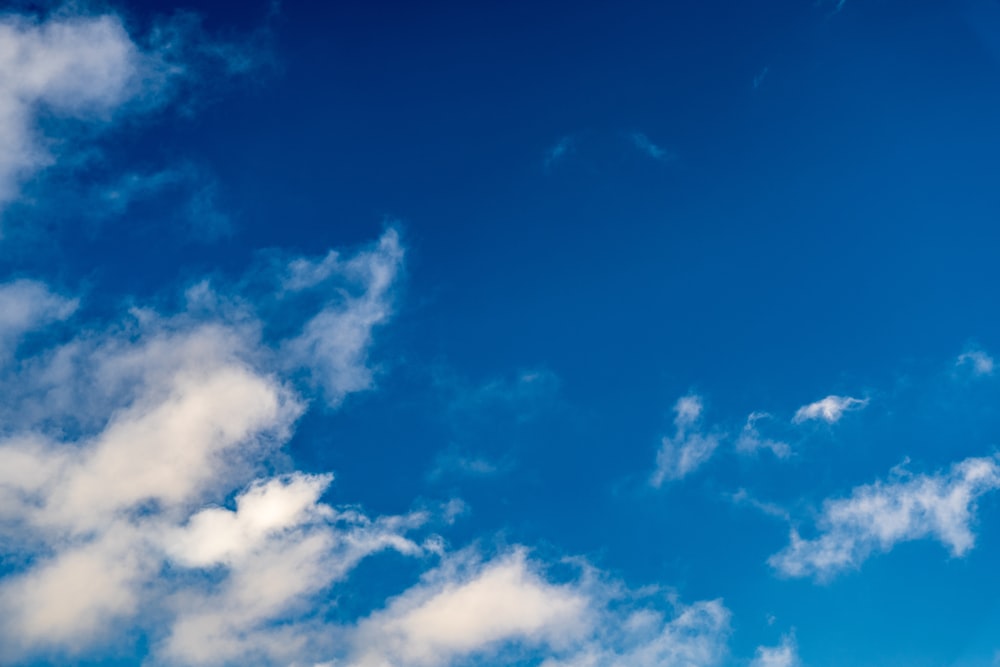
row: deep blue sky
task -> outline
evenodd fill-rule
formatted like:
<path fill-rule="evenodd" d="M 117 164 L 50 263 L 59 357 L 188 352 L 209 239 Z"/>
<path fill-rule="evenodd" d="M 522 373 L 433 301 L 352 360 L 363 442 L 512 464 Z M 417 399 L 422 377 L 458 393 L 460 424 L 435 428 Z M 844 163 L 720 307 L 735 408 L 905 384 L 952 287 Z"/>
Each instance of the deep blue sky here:
<path fill-rule="evenodd" d="M 976 546 L 957 556 L 933 534 L 904 539 L 828 578 L 786 576 L 767 562 L 787 545 L 791 526 L 808 539 L 822 533 L 823 499 L 848 497 L 856 486 L 898 480 L 889 470 L 907 459 L 912 475 L 933 475 L 966 458 L 994 456 L 1000 427 L 998 380 L 958 355 L 1000 349 L 996 303 L 1000 272 L 1000 5 L 995 1 L 848 0 L 841 5 L 793 0 L 554 3 L 221 2 L 112 4 L 134 36 L 180 10 L 199 16 L 205 37 L 251 45 L 260 62 L 241 76 L 208 71 L 167 106 L 92 135 L 74 134 L 72 150 L 98 150 L 102 157 L 86 169 L 54 165 L 22 184 L 25 200 L 6 209 L 0 264 L 5 276 L 44 280 L 62 293 L 81 295 L 83 322 L 107 322 L 129 304 L 144 303 L 171 313 L 184 289 L 207 275 L 218 285 L 266 302 L 252 273 L 276 258 L 364 248 L 388 228 L 398 229 L 407 252 L 390 322 L 376 328 L 369 356 L 376 383 L 332 410 L 316 398 L 286 448 L 293 469 L 337 474 L 326 501 L 358 504 L 375 516 L 461 498 L 468 512 L 440 532 L 451 547 L 499 543 L 530 545 L 550 559 L 580 555 L 629 586 L 665 585 L 686 601 L 722 598 L 733 614 L 729 661 L 746 665 L 756 648 L 793 636 L 802 664 L 812 667 L 988 667 L 1000 649 L 1000 505 L 985 493 L 971 519 Z M 213 205 L 232 222 L 222 235 L 198 235 L 182 220 L 190 185 L 156 192 L 124 211 L 87 219 L 85 193 L 126 173 L 150 173 L 182 164 L 213 187 Z M 663 439 L 674 436 L 675 403 L 683 396 L 702 397 L 702 432 L 720 438 L 711 459 L 657 488 L 649 483 Z M 361 567 L 358 588 L 338 590 L 347 616 L 362 616 L 415 580 L 420 568 L 388 557 Z M 790 446 L 791 456 L 739 453 L 735 444 L 750 412 L 768 412 L 760 431 Z M 793 420 L 797 410 L 830 395 L 868 402 L 833 419 Z M 265 342 L 285 335 L 277 319 L 263 326 Z M 40 114 L 38 127 L 60 128 L 60 118 Z M 771 517 L 746 498 L 780 507 Z"/>

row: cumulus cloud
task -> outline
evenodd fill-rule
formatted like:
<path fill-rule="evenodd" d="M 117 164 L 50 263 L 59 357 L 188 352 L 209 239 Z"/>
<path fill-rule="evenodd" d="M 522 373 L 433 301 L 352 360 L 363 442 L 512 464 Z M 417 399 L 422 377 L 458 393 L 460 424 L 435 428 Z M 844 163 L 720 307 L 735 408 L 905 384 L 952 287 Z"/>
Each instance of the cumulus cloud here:
<path fill-rule="evenodd" d="M 158 654 L 169 662 L 188 665 L 212 665 L 244 659 L 249 655 L 265 657 L 268 663 L 288 663 L 321 641 L 315 635 L 323 629 L 310 622 L 309 603 L 319 593 L 346 576 L 364 557 L 388 549 L 407 555 L 421 555 L 425 549 L 402 534 L 421 525 L 427 517 L 419 513 L 373 520 L 354 510 L 337 510 L 319 502 L 319 497 L 330 481 L 330 476 L 296 474 L 283 478 L 258 481 L 236 498 L 237 509 L 207 508 L 192 516 L 186 525 L 165 536 L 164 545 L 173 563 L 190 568 L 206 569 L 221 565 L 227 567 L 226 581 L 213 588 L 192 588 L 173 593 L 168 603 L 176 613 L 167 635 L 158 646 Z M 285 621 L 275 628 L 275 618 Z"/>
<path fill-rule="evenodd" d="M 371 518 L 357 508 L 337 508 L 321 502 L 332 476 L 266 473 L 307 404 L 288 374 L 281 341 L 269 347 L 252 304 L 215 293 L 203 282 L 188 292 L 188 310 L 169 317 L 138 307 L 112 326 L 85 328 L 73 339 L 60 341 L 0 373 L 0 386 L 6 398 L 0 448 L 0 546 L 10 569 L 0 581 L 0 662 L 35 656 L 77 656 L 138 628 L 150 634 L 155 658 L 166 663 L 211 665 L 248 659 L 285 664 L 320 640 L 308 602 L 342 578 L 365 556 L 388 549 L 412 557 L 441 549 L 417 543 L 405 536 L 428 521 L 425 512 Z M 401 249 L 393 232 L 374 248 L 348 257 L 339 271 L 361 283 L 360 292 L 339 304 L 337 312 L 372 309 L 392 283 Z M 0 298 L 10 301 L 2 328 L 11 337 L 72 314 L 77 302 L 55 294 L 42 284 L 23 281 L 0 286 Z M 354 379 L 363 374 L 371 333 L 363 328 L 388 318 L 388 310 L 359 324 L 325 331 L 327 345 L 352 350 L 340 365 L 326 365 L 324 378 L 343 395 L 366 387 Z M 302 315 L 304 332 L 316 318 Z"/>
<path fill-rule="evenodd" d="M 720 437 L 717 433 L 702 431 L 701 416 L 704 408 L 702 398 L 696 395 L 688 395 L 679 399 L 674 407 L 675 417 L 674 421 L 675 431 L 673 437 L 664 437 L 656 458 L 656 468 L 651 480 L 653 486 L 661 486 L 664 482 L 682 479 L 709 460 L 719 445 Z"/>
<path fill-rule="evenodd" d="M 796 412 L 793 418 L 793 423 L 798 424 L 813 420 L 821 420 L 831 424 L 838 422 L 845 412 L 859 410 L 867 406 L 869 402 L 868 398 L 863 399 L 834 395 L 830 395 L 816 402 L 800 407 Z"/>
<path fill-rule="evenodd" d="M 923 539 L 934 539 L 946 546 L 954 557 L 964 556 L 974 545 L 973 527 L 977 500 L 983 495 L 1000 487 L 1000 468 L 995 458 L 969 458 L 952 465 L 949 470 L 933 474 L 910 475 L 896 468 L 896 477 L 855 488 L 848 497 L 826 500 L 817 522 L 818 536 L 805 540 L 796 531 L 792 532 L 789 546 L 769 559 L 769 564 L 784 576 L 827 578 L 843 570 L 857 568 L 874 553 L 889 552 L 897 543 Z"/>
<path fill-rule="evenodd" d="M 752 454 L 764 449 L 769 450 L 779 459 L 788 458 L 791 454 L 791 448 L 787 443 L 762 436 L 757 425 L 759 421 L 772 419 L 771 414 L 755 411 L 750 414 L 736 442 L 735 447 L 738 452 Z"/>
<path fill-rule="evenodd" d="M 470 659 L 501 661 L 506 654 L 544 658 L 543 667 L 611 667 L 625 664 L 641 667 L 674 664 L 702 667 L 718 664 L 726 650 L 730 614 L 720 600 L 675 606 L 670 616 L 653 605 L 620 605 L 628 595 L 619 585 L 602 579 L 595 571 L 586 569 L 580 577 L 561 584 L 547 580 L 539 563 L 530 560 L 524 547 L 517 547 L 485 563 L 468 553 L 458 554 L 424 577 L 422 582 L 392 601 L 386 608 L 361 621 L 351 635 L 355 653 L 345 662 L 353 667 L 373 667 L 463 664 Z"/>
<path fill-rule="evenodd" d="M 514 640 L 534 646 L 544 645 L 564 649 L 590 629 L 589 598 L 571 585 L 551 584 L 531 568 L 523 549 L 518 549 L 487 564 L 453 562 L 427 576 L 423 582 L 395 599 L 387 608 L 362 621 L 353 635 L 357 654 L 350 663 L 358 667 L 387 667 L 393 665 L 438 666 L 451 664 L 456 658 L 482 652 Z"/>
<path fill-rule="evenodd" d="M 801 663 L 798 656 L 797 647 L 794 638 L 790 636 L 783 637 L 779 645 L 770 647 L 762 646 L 758 648 L 750 667 L 799 667 Z"/>
<path fill-rule="evenodd" d="M 967 367 L 971 369 L 973 375 L 978 376 L 988 376 L 993 374 L 994 368 L 994 359 L 984 351 L 980 349 L 971 349 L 958 356 L 956 362 L 956 366 L 961 367 Z"/>

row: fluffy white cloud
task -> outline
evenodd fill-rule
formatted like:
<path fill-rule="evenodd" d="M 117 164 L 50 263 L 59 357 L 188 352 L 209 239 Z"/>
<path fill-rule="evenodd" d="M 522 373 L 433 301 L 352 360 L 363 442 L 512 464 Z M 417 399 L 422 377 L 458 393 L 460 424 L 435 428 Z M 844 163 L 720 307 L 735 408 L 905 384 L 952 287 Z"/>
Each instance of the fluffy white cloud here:
<path fill-rule="evenodd" d="M 800 407 L 796 412 L 792 421 L 797 424 L 812 420 L 821 420 L 831 424 L 839 421 L 845 412 L 862 409 L 868 405 L 869 400 L 835 395 L 830 395 L 816 402 Z"/>
<path fill-rule="evenodd" d="M 357 511 L 339 511 L 318 501 L 331 477 L 296 474 L 287 477 L 257 482 L 237 497 L 235 512 L 222 508 L 208 508 L 194 515 L 185 526 L 165 535 L 164 546 L 173 564 L 202 570 L 223 564 L 228 574 L 219 586 L 176 590 L 167 605 L 176 613 L 166 638 L 157 646 L 157 654 L 167 662 L 186 665 L 226 664 L 253 656 L 269 664 L 286 664 L 317 650 L 313 646 L 323 642 L 317 635 L 332 630 L 310 620 L 309 602 L 319 593 L 345 577 L 363 557 L 389 549 L 408 555 L 421 555 L 425 550 L 402 534 L 421 525 L 427 517 L 420 513 L 372 520 Z"/>
<path fill-rule="evenodd" d="M 930 475 L 906 476 L 855 488 L 847 498 L 825 500 L 817 525 L 820 533 L 813 539 L 804 539 L 794 530 L 786 548 L 769 559 L 769 563 L 784 576 L 825 578 L 845 569 L 856 568 L 873 553 L 890 551 L 899 542 L 933 538 L 947 546 L 954 557 L 962 556 L 975 545 L 972 529 L 978 497 L 1000 487 L 1000 468 L 995 458 L 969 458 L 954 464 L 948 471 Z"/>
<path fill-rule="evenodd" d="M 6 398 L 0 442 L 0 542 L 7 562 L 18 564 L 0 580 L 0 663 L 33 655 L 74 657 L 139 627 L 150 635 L 156 660 L 173 664 L 217 664 L 248 659 L 284 665 L 307 653 L 324 629 L 309 617 L 309 600 L 343 578 L 364 557 L 386 549 L 413 556 L 440 550 L 432 541 L 426 548 L 405 536 L 427 522 L 425 512 L 371 519 L 357 509 L 336 509 L 319 500 L 333 477 L 297 473 L 261 478 L 262 469 L 289 437 L 306 404 L 282 371 L 294 363 L 261 340 L 262 325 L 249 303 L 216 294 L 203 282 L 188 292 L 189 311 L 168 318 L 139 308 L 114 327 L 89 330 L 4 370 L 0 386 Z M 402 252 L 393 231 L 379 245 L 347 259 L 340 272 L 357 282 L 361 293 L 336 312 L 373 308 L 391 286 Z M 68 315 L 77 305 L 34 282 L 0 286 L 0 296 L 15 304 L 6 314 L 10 335 Z M 371 326 L 389 317 L 388 309 L 379 318 L 325 332 L 327 346 L 351 350 L 340 365 L 326 365 L 324 379 L 342 395 L 367 386 L 352 379 L 365 374 Z M 231 508 L 221 504 L 241 487 Z"/>
<path fill-rule="evenodd" d="M 720 439 L 719 434 L 712 432 L 704 432 L 701 427 L 703 404 L 702 399 L 696 395 L 688 395 L 679 399 L 674 407 L 675 417 L 674 421 L 675 433 L 672 437 L 664 437 L 656 458 L 656 468 L 651 479 L 653 486 L 661 486 L 664 482 L 681 479 L 695 470 L 709 460 L 719 445 Z"/>
<path fill-rule="evenodd" d="M 546 579 L 538 562 L 532 562 L 520 546 L 485 563 L 467 553 L 454 555 L 439 568 L 425 575 L 422 582 L 392 601 L 387 608 L 363 620 L 349 636 L 355 651 L 345 662 L 353 667 L 417 667 L 504 661 L 504 655 L 533 656 L 545 667 L 656 667 L 663 665 L 706 667 L 718 664 L 726 652 L 730 613 L 719 600 L 676 606 L 669 616 L 652 604 L 621 603 L 632 595 L 587 567 L 579 578 L 557 584 Z"/>
<path fill-rule="evenodd" d="M 752 454 L 764 449 L 770 450 L 775 456 L 782 459 L 787 458 L 791 455 L 791 448 L 787 443 L 762 436 L 756 422 L 763 420 L 771 419 L 771 414 L 755 411 L 750 414 L 735 444 L 736 450 L 741 453 Z"/>
<path fill-rule="evenodd" d="M 360 622 L 353 639 L 357 653 L 349 663 L 358 667 L 421 666 L 441 666 L 450 664 L 457 658 L 483 652 L 515 640 L 527 645 L 563 648 L 589 631 L 591 624 L 588 596 L 572 586 L 551 584 L 533 570 L 523 549 L 518 549 L 489 563 L 453 562 L 427 576 L 423 582 L 397 598 L 387 608 Z"/>
<path fill-rule="evenodd" d="M 118 107 L 137 94 L 141 89 L 145 57 L 129 36 L 117 16 L 76 16 L 57 13 L 42 23 L 32 17 L 8 14 L 0 18 L 0 146 L 0 206 L 16 197 L 19 183 L 33 172 L 51 163 L 54 159 L 39 134 L 35 118 L 43 110 L 65 117 L 81 119 L 105 119 Z"/>
<path fill-rule="evenodd" d="M 798 667 L 801 663 L 798 654 L 796 644 L 793 637 L 785 636 L 778 646 L 774 646 L 768 647 L 764 646 L 758 647 L 755 657 L 751 663 L 750 667 Z"/>

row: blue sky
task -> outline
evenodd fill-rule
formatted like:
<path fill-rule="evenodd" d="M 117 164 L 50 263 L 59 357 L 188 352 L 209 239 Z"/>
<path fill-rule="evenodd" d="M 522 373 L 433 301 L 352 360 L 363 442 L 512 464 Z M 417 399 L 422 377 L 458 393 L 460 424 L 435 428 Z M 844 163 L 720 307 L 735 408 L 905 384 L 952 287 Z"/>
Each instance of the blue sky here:
<path fill-rule="evenodd" d="M 0 664 L 631 667 L 992 667 L 1000 663 L 1000 506 L 997 217 L 1000 212 L 1000 5 L 995 0 L 556 3 L 303 3 L 7 3 L 0 23 Z"/>

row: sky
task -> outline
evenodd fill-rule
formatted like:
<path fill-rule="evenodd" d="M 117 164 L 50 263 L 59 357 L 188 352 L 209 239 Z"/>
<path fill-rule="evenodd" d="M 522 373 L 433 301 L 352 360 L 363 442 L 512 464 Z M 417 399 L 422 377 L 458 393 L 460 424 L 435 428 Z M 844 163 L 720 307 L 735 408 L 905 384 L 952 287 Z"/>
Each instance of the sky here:
<path fill-rule="evenodd" d="M 93 1 L 4 3 L 0 15 L 0 665 L 403 667 L 993 667 L 1000 664 L 1000 317 L 997 308 L 1000 189 L 1000 3 L 995 0 L 782 0 L 579 3 Z"/>

